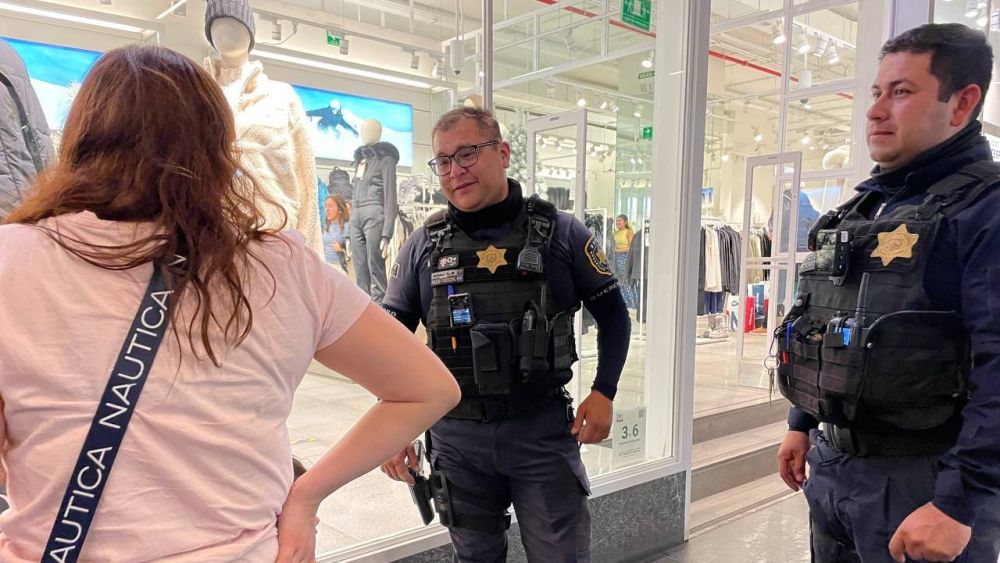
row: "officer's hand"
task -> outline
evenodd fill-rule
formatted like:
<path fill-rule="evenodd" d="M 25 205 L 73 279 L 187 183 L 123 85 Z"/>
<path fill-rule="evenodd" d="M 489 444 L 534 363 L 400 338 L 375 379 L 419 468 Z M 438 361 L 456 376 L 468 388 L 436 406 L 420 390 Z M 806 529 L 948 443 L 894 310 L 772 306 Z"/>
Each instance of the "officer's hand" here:
<path fill-rule="evenodd" d="M 580 404 L 572 427 L 571 434 L 577 437 L 577 442 L 589 444 L 600 442 L 609 436 L 612 416 L 612 401 L 598 391 L 592 391 L 586 399 Z"/>
<path fill-rule="evenodd" d="M 971 528 L 947 516 L 930 502 L 913 512 L 902 522 L 889 542 L 889 551 L 895 561 L 902 563 L 906 560 L 905 556 L 915 560 L 940 561 L 953 561 L 964 551 L 971 537 Z"/>
<path fill-rule="evenodd" d="M 408 468 L 418 471 L 419 467 L 419 461 L 412 443 L 404 450 L 387 461 L 381 466 L 381 470 L 393 480 L 402 481 L 412 485 L 415 481 L 407 469 Z"/>
<path fill-rule="evenodd" d="M 805 462 L 806 455 L 810 448 L 809 436 L 803 431 L 788 431 L 777 453 L 779 473 L 784 482 L 794 491 L 799 491 L 806 479 Z"/>
<path fill-rule="evenodd" d="M 382 258 L 385 259 L 388 257 L 390 249 L 390 239 L 382 238 L 379 243 L 379 247 Z"/>

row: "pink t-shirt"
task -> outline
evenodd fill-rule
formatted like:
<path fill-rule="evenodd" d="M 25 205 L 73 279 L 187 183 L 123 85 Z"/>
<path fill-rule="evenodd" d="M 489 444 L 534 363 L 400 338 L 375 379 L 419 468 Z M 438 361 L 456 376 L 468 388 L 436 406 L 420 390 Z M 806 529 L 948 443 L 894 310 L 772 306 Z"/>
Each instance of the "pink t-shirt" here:
<path fill-rule="evenodd" d="M 339 339 L 357 320 L 371 300 L 347 278 L 322 262 L 296 232 L 251 246 L 274 277 L 274 287 L 261 267 L 255 265 L 248 291 L 254 316 L 251 333 L 239 347 L 228 351 L 220 340 L 215 347 L 224 364 L 217 369 L 197 347 L 202 358 L 196 359 L 184 344 L 180 363 L 176 338 L 168 331 L 143 390 L 84 547 L 81 561 L 274 561 L 277 552 L 276 519 L 292 481 L 290 444 L 286 424 L 296 390 L 315 352 Z M 0 561 L 7 563 L 39 560 L 85 435 L 152 272 L 150 264 L 126 272 L 97 268 L 68 253 L 38 228 L 21 225 L 0 226 L 0 393 L 7 438 L 2 454 L 12 508 L 0 515 Z M 103 221 L 88 211 L 42 222 L 73 237 L 98 244 L 120 244 L 150 233 L 151 225 Z M 187 343 L 186 324 L 180 327 L 180 341 Z"/>

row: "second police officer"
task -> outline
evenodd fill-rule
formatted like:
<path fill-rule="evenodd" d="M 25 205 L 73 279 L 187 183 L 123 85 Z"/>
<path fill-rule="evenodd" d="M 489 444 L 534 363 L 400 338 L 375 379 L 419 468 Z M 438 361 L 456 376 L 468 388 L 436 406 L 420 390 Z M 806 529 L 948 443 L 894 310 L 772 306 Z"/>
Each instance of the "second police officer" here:
<path fill-rule="evenodd" d="M 803 486 L 810 509 L 813 557 L 815 563 L 884 563 L 908 560 L 995 563 L 1000 549 L 1000 215 L 1000 165 L 994 163 L 978 117 L 990 80 L 993 53 L 983 34 L 958 24 L 928 24 L 901 34 L 884 45 L 867 115 L 869 153 L 878 166 L 850 201 L 822 217 L 809 235 L 813 252 L 801 266 L 796 300 L 777 332 L 778 384 L 792 403 L 788 433 L 778 453 L 781 476 L 793 490 Z M 812 471 L 806 480 L 805 461 Z"/>
<path fill-rule="evenodd" d="M 511 153 L 491 112 L 465 106 L 442 115 L 432 131 L 434 158 L 430 163 L 450 204 L 407 239 L 391 272 L 383 307 L 412 330 L 422 321 L 427 331 L 428 343 L 458 380 L 463 393 L 461 404 L 429 430 L 432 471 L 447 489 L 448 524 L 457 561 L 505 561 L 507 552 L 508 507 L 513 503 L 524 548 L 530 561 L 590 561 L 589 484 L 578 444 L 605 440 L 610 430 L 613 401 L 630 340 L 630 320 L 622 295 L 598 240 L 581 222 L 537 197 L 524 198 L 519 184 L 505 175 Z M 597 323 L 598 367 L 592 390 L 575 415 L 563 386 L 570 381 L 576 356 L 573 316 L 583 303 Z M 417 454 L 411 447 L 385 463 L 382 468 L 391 478 L 412 483 L 410 471 L 418 466 Z"/>

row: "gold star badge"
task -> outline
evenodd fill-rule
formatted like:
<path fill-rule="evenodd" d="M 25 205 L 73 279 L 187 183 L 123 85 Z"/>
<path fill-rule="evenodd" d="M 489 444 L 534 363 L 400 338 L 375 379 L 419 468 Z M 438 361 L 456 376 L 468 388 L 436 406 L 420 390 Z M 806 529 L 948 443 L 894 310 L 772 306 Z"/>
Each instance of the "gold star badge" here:
<path fill-rule="evenodd" d="M 918 234 L 908 232 L 906 224 L 902 224 L 891 232 L 883 232 L 878 234 L 878 247 L 872 252 L 871 257 L 876 257 L 880 258 L 884 266 L 888 266 L 894 259 L 899 258 L 903 259 L 914 257 L 912 251 L 919 238 Z"/>
<path fill-rule="evenodd" d="M 476 251 L 479 258 L 478 268 L 489 270 L 491 274 L 495 274 L 497 268 L 508 264 L 505 258 L 506 249 L 499 249 L 491 245 L 486 250 Z"/>

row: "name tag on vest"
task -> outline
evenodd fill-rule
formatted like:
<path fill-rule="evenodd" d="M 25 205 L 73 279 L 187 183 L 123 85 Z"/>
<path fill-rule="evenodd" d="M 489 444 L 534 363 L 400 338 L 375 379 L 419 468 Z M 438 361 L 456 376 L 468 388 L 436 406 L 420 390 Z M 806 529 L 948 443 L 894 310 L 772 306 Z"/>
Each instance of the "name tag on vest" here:
<path fill-rule="evenodd" d="M 462 283 L 464 280 L 464 269 L 453 269 L 444 271 L 434 272 L 431 275 L 431 285 L 435 287 L 443 285 Z"/>

